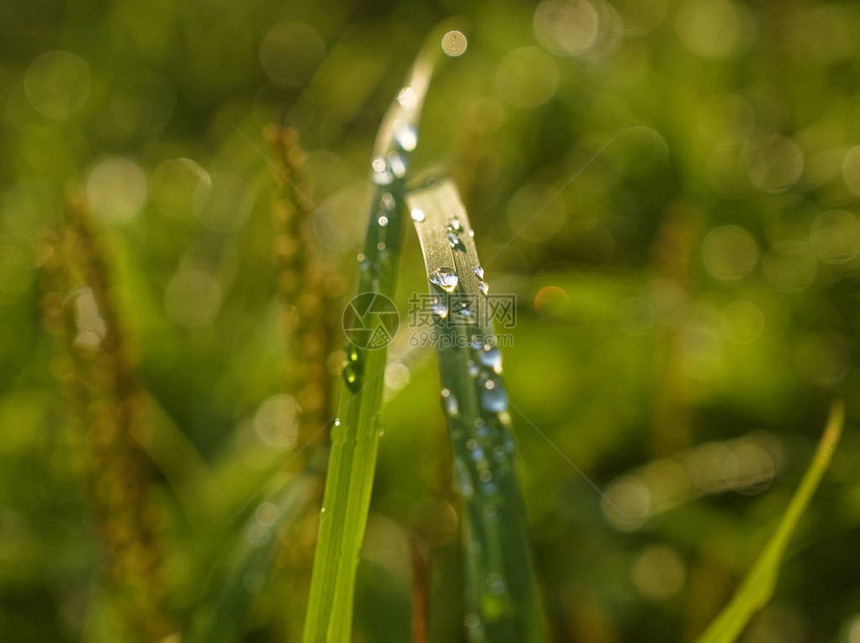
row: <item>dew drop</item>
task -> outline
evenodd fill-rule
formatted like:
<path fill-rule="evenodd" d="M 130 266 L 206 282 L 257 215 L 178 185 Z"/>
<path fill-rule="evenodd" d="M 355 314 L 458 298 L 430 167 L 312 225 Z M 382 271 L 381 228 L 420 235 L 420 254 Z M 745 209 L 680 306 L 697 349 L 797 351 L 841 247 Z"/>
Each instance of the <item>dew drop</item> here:
<path fill-rule="evenodd" d="M 394 176 L 388 168 L 388 165 L 384 159 L 380 157 L 378 157 L 373 160 L 371 165 L 372 169 L 372 179 L 375 184 L 380 185 L 388 185 L 393 181 Z"/>
<path fill-rule="evenodd" d="M 448 315 L 449 311 L 448 305 L 438 297 L 436 297 L 431 300 L 431 312 L 438 318 L 442 320 L 446 319 Z"/>
<path fill-rule="evenodd" d="M 485 296 L 489 295 L 489 287 L 486 281 L 480 281 L 478 287 L 479 292 Z"/>
<path fill-rule="evenodd" d="M 480 265 L 479 265 L 475 267 L 474 272 L 478 279 L 483 280 L 485 273 L 484 268 Z"/>
<path fill-rule="evenodd" d="M 416 148 L 418 139 L 415 129 L 407 124 L 405 124 L 397 129 L 394 135 L 395 142 L 405 151 L 411 151 Z"/>
<path fill-rule="evenodd" d="M 457 234 L 453 232 L 448 232 L 447 235 L 448 242 L 450 247 L 461 252 L 465 252 L 466 248 Z"/>
<path fill-rule="evenodd" d="M 474 230 L 470 229 L 467 234 L 469 238 L 474 238 L 475 235 Z"/>
<path fill-rule="evenodd" d="M 485 345 L 479 354 L 479 361 L 485 366 L 492 369 L 496 374 L 500 374 L 502 370 L 502 355 L 500 349 L 493 346 Z M 489 379 L 485 385 L 489 384 L 493 381 Z"/>
<path fill-rule="evenodd" d="M 387 227 L 389 222 L 388 216 L 382 215 L 378 217 L 377 221 L 379 226 L 382 227 Z"/>
<path fill-rule="evenodd" d="M 384 251 L 386 248 L 386 244 L 383 242 L 379 242 L 377 245 L 377 249 L 380 251 Z"/>
<path fill-rule="evenodd" d="M 489 469 L 485 469 L 479 472 L 479 478 L 481 481 L 486 483 L 492 481 L 493 477 L 492 473 Z"/>
<path fill-rule="evenodd" d="M 468 360 L 467 365 L 468 371 L 471 377 L 477 378 L 480 372 L 478 367 L 473 360 Z"/>
<path fill-rule="evenodd" d="M 354 363 L 348 363 L 343 370 L 343 378 L 346 385 L 351 391 L 356 392 L 360 389 L 361 384 L 360 383 L 359 370 Z"/>
<path fill-rule="evenodd" d="M 460 221 L 457 217 L 453 217 L 447 222 L 446 229 L 450 232 L 459 233 L 463 231 L 462 225 Z"/>
<path fill-rule="evenodd" d="M 406 165 L 402 156 L 398 152 L 393 152 L 388 155 L 388 163 L 394 176 L 401 178 L 405 176 L 406 172 Z"/>
<path fill-rule="evenodd" d="M 320 510 L 321 515 L 326 513 L 326 509 L 327 508 L 323 507 Z"/>
<path fill-rule="evenodd" d="M 396 203 L 394 198 L 391 193 L 385 192 L 380 198 L 380 203 L 382 207 L 386 210 L 390 211 L 394 209 Z"/>
<path fill-rule="evenodd" d="M 417 108 L 418 98 L 417 94 L 413 88 L 407 85 L 400 90 L 397 96 L 398 103 L 405 109 L 413 109 Z"/>
<path fill-rule="evenodd" d="M 474 438 L 470 438 L 466 440 L 465 445 L 468 450 L 473 450 L 477 448 L 478 447 L 478 443 L 476 439 Z"/>
<path fill-rule="evenodd" d="M 455 396 L 448 391 L 448 395 L 443 395 L 443 406 L 446 413 L 450 417 L 455 417 L 459 416 L 459 405 L 457 400 Z M 446 391 L 448 389 L 443 389 Z"/>
<path fill-rule="evenodd" d="M 426 218 L 425 214 L 422 209 L 417 208 L 413 208 L 410 213 L 412 219 L 417 222 L 423 222 Z"/>
<path fill-rule="evenodd" d="M 467 497 L 473 496 L 474 488 L 471 481 L 468 468 L 462 460 L 458 458 L 454 463 L 454 476 L 462 496 Z"/>
<path fill-rule="evenodd" d="M 495 385 L 494 380 L 487 380 L 481 392 L 481 404 L 483 408 L 489 411 L 498 413 L 507 410 L 508 402 L 508 397 L 506 392 L 503 387 Z"/>
<path fill-rule="evenodd" d="M 334 427 L 338 427 L 341 426 L 341 420 L 338 418 L 336 418 L 333 425 Z"/>
<path fill-rule="evenodd" d="M 446 291 L 450 293 L 458 286 L 459 278 L 455 271 L 448 268 L 438 268 L 429 277 L 430 282 Z"/>

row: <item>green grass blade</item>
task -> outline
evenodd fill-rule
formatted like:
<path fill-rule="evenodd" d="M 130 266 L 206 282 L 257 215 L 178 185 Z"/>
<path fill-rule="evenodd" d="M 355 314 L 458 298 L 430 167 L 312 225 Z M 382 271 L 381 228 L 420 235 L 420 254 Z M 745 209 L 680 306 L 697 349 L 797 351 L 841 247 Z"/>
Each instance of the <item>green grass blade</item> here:
<path fill-rule="evenodd" d="M 465 622 L 470 642 L 518 643 L 544 640 L 525 522 L 525 513 L 516 470 L 515 447 L 505 389 L 501 376 L 501 352 L 493 343 L 494 333 L 487 286 L 478 259 L 468 218 L 453 182 L 445 180 L 411 192 L 406 196 L 420 240 L 430 287 L 429 307 L 438 336 L 442 399 L 454 456 L 455 485 L 463 503 L 468 607 Z"/>
<path fill-rule="evenodd" d="M 797 490 L 765 548 L 730 602 L 699 639 L 697 643 L 733 643 L 742 632 L 753 615 L 768 603 L 775 588 L 781 564 L 785 551 L 799 520 L 813 496 L 823 475 L 830 463 L 836 444 L 840 437 L 844 421 L 844 404 L 837 400 L 832 405 L 827 425 L 812 461 Z"/>
<path fill-rule="evenodd" d="M 304 635 L 304 643 L 343 642 L 350 639 L 356 569 L 368 513 L 379 439 L 378 413 L 381 406 L 387 350 L 383 347 L 370 350 L 350 345 L 343 375 L 344 383 L 338 409 L 338 418 L 332 430 L 332 443 L 312 579 L 309 606 Z M 364 253 L 362 257 L 358 293 L 379 293 L 393 299 L 402 237 L 406 165 L 417 140 L 417 124 L 439 47 L 435 34 L 419 56 L 405 85 L 386 114 L 377 137 L 371 169 L 374 188 L 371 201 Z"/>
<path fill-rule="evenodd" d="M 255 509 L 239 532 L 225 563 L 226 571 L 220 584 L 221 590 L 211 602 L 204 603 L 197 611 L 197 622 L 189 640 L 201 643 L 228 643 L 241 640 L 246 622 L 246 616 L 254 594 L 268 577 L 279 546 L 283 546 L 283 533 L 285 529 L 299 519 L 317 493 L 319 482 L 318 475 L 308 473 L 282 480 Z"/>

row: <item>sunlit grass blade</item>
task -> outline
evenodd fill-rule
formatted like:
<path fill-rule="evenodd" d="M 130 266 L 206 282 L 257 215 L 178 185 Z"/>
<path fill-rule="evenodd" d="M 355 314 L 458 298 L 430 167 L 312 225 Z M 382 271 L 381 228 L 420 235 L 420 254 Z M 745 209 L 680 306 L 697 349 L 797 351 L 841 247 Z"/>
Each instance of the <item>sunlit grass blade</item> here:
<path fill-rule="evenodd" d="M 387 347 L 367 348 L 351 344 L 348 348 L 337 420 L 332 428 L 332 441 L 304 637 L 306 643 L 325 641 L 342 642 L 350 639 L 356 570 L 367 519 L 379 440 L 378 412 L 381 407 Z M 406 170 L 410 154 L 417 144 L 417 124 L 439 48 L 437 35 L 433 33 L 417 59 L 405 85 L 398 93 L 382 122 L 374 148 L 371 170 L 373 188 L 364 251 L 360 257 L 359 293 L 377 293 L 389 298 L 394 296 L 402 235 Z"/>
<path fill-rule="evenodd" d="M 445 180 L 408 193 L 407 200 L 422 247 L 430 292 L 427 308 L 439 337 L 439 353 L 443 408 L 446 416 L 454 459 L 454 484 L 463 501 L 467 608 L 465 624 L 470 641 L 519 642 L 543 641 L 541 619 L 526 530 L 524 508 L 516 468 L 515 445 L 504 384 L 500 349 L 495 343 L 493 321 L 494 303 L 505 304 L 505 298 L 492 300 L 478 258 L 468 217 L 452 181 Z"/>
<path fill-rule="evenodd" d="M 270 573 L 279 545 L 283 545 L 282 532 L 302 515 L 316 494 L 318 482 L 316 474 L 303 474 L 297 477 L 286 478 L 256 507 L 240 530 L 224 565 L 226 572 L 219 582 L 220 590 L 216 598 L 199 609 L 199 621 L 188 640 L 203 643 L 225 643 L 241 640 L 246 621 L 246 615 L 255 593 L 261 590 Z"/>
<path fill-rule="evenodd" d="M 785 551 L 799 520 L 813 496 L 824 473 L 828 467 L 841 434 L 844 421 L 844 404 L 837 400 L 832 405 L 827 425 L 812 461 L 797 490 L 765 548 L 726 607 L 698 640 L 698 643 L 732 643 L 738 638 L 753 615 L 768 603 L 775 588 Z"/>

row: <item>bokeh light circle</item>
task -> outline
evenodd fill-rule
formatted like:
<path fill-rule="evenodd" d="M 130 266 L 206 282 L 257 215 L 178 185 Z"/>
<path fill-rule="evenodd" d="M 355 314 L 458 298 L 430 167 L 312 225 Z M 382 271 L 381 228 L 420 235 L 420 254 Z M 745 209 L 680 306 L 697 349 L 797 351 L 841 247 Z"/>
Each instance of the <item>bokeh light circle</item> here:
<path fill-rule="evenodd" d="M 67 51 L 49 51 L 38 56 L 30 65 L 24 75 L 24 87 L 26 95 L 34 109 L 44 116 L 58 120 L 65 119 L 80 109 L 85 103 L 90 90 L 91 79 L 89 67 L 79 56 Z"/>
<path fill-rule="evenodd" d="M 731 281 L 741 279 L 754 269 L 758 259 L 758 246 L 753 236 L 745 229 L 736 225 L 717 226 L 708 232 L 702 243 L 702 259 L 706 270 L 717 279 L 725 281 Z"/>
<path fill-rule="evenodd" d="M 86 194 L 89 205 L 95 215 L 103 221 L 111 223 L 125 223 L 136 217 L 147 199 L 148 187 L 146 175 L 137 163 L 125 157 L 109 157 L 98 163 L 91 171 L 86 183 Z"/>
<path fill-rule="evenodd" d="M 466 37 L 461 31 L 455 30 L 451 30 L 444 34 L 441 41 L 441 47 L 444 53 L 451 57 L 458 57 L 465 53 L 468 45 Z"/>

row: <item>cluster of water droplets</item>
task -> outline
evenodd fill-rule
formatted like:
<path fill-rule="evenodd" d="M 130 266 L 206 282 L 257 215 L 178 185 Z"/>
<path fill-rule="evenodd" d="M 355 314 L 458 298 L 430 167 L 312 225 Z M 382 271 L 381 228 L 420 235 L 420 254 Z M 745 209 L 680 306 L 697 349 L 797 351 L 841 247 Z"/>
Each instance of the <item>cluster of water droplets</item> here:
<path fill-rule="evenodd" d="M 481 294 L 488 297 L 489 291 L 489 285 L 484 279 L 485 272 L 483 266 L 478 265 L 474 268 L 474 272 L 479 282 L 478 285 L 478 289 Z"/>
<path fill-rule="evenodd" d="M 463 232 L 463 228 L 459 219 L 455 215 L 449 219 L 445 229 L 446 235 L 449 245 L 451 248 L 460 252 L 465 252 L 466 248 L 460 236 Z"/>
<path fill-rule="evenodd" d="M 371 163 L 371 178 L 374 183 L 379 186 L 389 186 L 394 182 L 395 178 L 401 179 L 405 176 L 407 167 L 406 160 L 401 151 L 396 149 L 383 156 L 379 156 L 374 158 Z"/>
<path fill-rule="evenodd" d="M 438 320 L 446 320 L 452 307 L 460 316 L 470 319 L 472 323 L 478 323 L 475 318 L 481 307 L 480 302 L 475 302 L 471 297 L 466 296 L 449 301 L 447 294 L 453 293 L 459 284 L 459 277 L 453 269 L 444 267 L 434 270 L 429 277 L 429 282 L 443 290 L 445 294 L 433 297 L 431 301 L 431 311 Z M 484 271 L 481 266 L 476 266 L 475 273 L 478 278 L 478 290 L 485 298 L 489 293 L 489 285 L 483 279 Z M 473 304 L 476 304 L 479 310 L 475 310 Z"/>
<path fill-rule="evenodd" d="M 474 385 L 480 410 L 480 417 L 471 417 L 467 400 L 458 400 L 453 390 L 444 387 L 441 392 L 442 406 L 451 428 L 451 436 L 455 446 L 453 477 L 459 493 L 473 509 L 469 511 L 470 519 L 478 519 L 481 530 L 492 539 L 500 538 L 504 494 L 500 493 L 500 485 L 509 484 L 513 476 L 515 443 L 511 433 L 507 394 L 502 378 L 502 354 L 491 333 L 480 334 L 480 324 L 470 326 L 466 365 L 468 374 Z M 488 628 L 511 600 L 502 553 L 488 550 L 476 553 L 483 560 L 481 576 L 477 580 L 481 598 L 464 620 L 469 640 L 474 643 L 486 640 Z M 427 279 L 438 289 L 431 299 L 431 310 L 438 320 L 443 320 L 455 313 L 465 317 L 474 316 L 471 307 L 474 299 L 456 297 L 455 292 L 466 278 L 477 280 L 477 291 L 485 298 L 489 293 L 484 268 L 477 264 L 473 269 L 474 277 L 461 275 L 449 267 L 436 268 Z M 458 217 L 451 217 L 444 228 L 450 247 L 456 252 L 467 251 L 463 241 L 463 227 Z M 413 208 L 412 218 L 420 222 L 424 220 L 424 212 Z"/>
<path fill-rule="evenodd" d="M 417 94 L 412 87 L 403 87 L 398 94 L 397 101 L 401 109 L 401 114 L 392 124 L 392 144 L 393 149 L 383 156 L 375 157 L 371 163 L 372 179 L 376 185 L 385 186 L 390 185 L 396 179 L 401 179 L 406 175 L 407 164 L 405 154 L 414 150 L 417 146 L 418 139 L 417 130 L 409 121 L 416 111 L 419 103 Z"/>
<path fill-rule="evenodd" d="M 498 347 L 476 334 L 469 348 L 471 354 L 467 362 L 468 372 L 478 390 L 479 403 L 483 412 L 481 417 L 473 418 L 471 425 L 466 422 L 468 418 L 461 418 L 461 406 L 454 393 L 448 388 L 443 388 L 441 393 L 443 409 L 452 424 L 452 438 L 463 443 L 465 448 L 455 462 L 455 477 L 460 493 L 467 498 L 474 494 L 476 485 L 484 497 L 492 497 L 499 490 L 497 477 L 511 472 L 515 443 L 509 432 L 508 396 L 502 380 L 502 355 Z"/>

